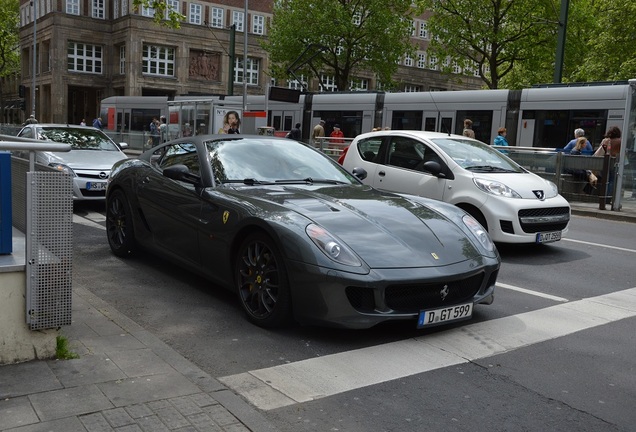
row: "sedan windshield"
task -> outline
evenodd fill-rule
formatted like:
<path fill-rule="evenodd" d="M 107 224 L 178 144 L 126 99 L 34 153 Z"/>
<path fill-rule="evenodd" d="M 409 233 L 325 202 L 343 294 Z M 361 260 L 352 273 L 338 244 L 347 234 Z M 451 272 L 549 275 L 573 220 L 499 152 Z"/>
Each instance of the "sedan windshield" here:
<path fill-rule="evenodd" d="M 520 166 L 497 150 L 483 143 L 471 140 L 466 140 L 451 138 L 439 138 L 431 140 L 437 145 L 451 158 L 462 167 L 468 170 L 475 172 L 501 173 L 512 172 L 518 173 L 524 171 Z"/>
<path fill-rule="evenodd" d="M 72 150 L 90 150 L 113 151 L 118 151 L 119 149 L 115 143 L 111 140 L 102 132 L 98 130 L 88 128 L 58 127 L 44 127 L 38 129 L 38 139 L 52 141 L 62 143 L 71 144 Z"/>
<path fill-rule="evenodd" d="M 246 184 L 261 184 L 266 182 L 292 184 L 296 183 L 301 184 L 325 183 L 332 184 L 359 184 L 358 180 L 339 166 L 334 160 L 301 143 L 284 140 L 265 138 L 239 138 L 208 141 L 206 145 L 216 181 L 221 183 L 240 182 L 247 180 Z"/>

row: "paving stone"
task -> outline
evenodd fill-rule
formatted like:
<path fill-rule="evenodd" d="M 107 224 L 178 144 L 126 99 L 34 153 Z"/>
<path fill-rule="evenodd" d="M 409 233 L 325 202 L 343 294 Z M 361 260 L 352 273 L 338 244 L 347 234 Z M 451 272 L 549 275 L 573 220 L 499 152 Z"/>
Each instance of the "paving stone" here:
<path fill-rule="evenodd" d="M 103 414 L 113 428 L 116 428 L 128 425 L 134 424 L 135 420 L 122 408 L 115 408 L 115 409 L 104 411 Z"/>
<path fill-rule="evenodd" d="M 76 415 L 80 415 L 113 408 L 113 405 L 95 385 L 84 386 L 52 391 L 30 395 L 29 398 L 40 419 L 44 421 Z"/>
<path fill-rule="evenodd" d="M 162 374 L 136 378 L 131 378 L 115 382 L 111 382 L 98 384 L 99 387 L 115 406 L 120 407 L 147 402 L 197 393 L 199 392 L 198 388 L 191 382 L 178 373 L 175 372 L 167 374 Z"/>
<path fill-rule="evenodd" d="M 198 414 L 194 414 L 187 417 L 188 421 L 199 431 L 212 432 L 221 432 L 222 430 L 207 413 L 198 413 Z"/>
<path fill-rule="evenodd" d="M 117 380 L 126 378 L 126 376 L 105 354 L 101 353 L 96 355 L 82 357 L 78 359 L 54 361 L 48 363 L 50 367 L 59 380 L 66 388 Z"/>
<path fill-rule="evenodd" d="M 147 416 L 153 415 L 153 411 L 145 404 L 137 404 L 125 407 L 126 412 L 134 419 Z"/>
<path fill-rule="evenodd" d="M 16 398 L 0 400 L 0 420 L 1 418 L 0 427 L 2 429 L 8 429 L 31 424 L 39 422 L 39 419 L 30 403 L 29 399 L 25 396 Z"/>
<path fill-rule="evenodd" d="M 61 384 L 49 367 L 46 361 L 32 361 L 17 364 L 3 365 L 0 369 L 0 399 L 12 398 L 29 394 L 63 388 Z"/>
<path fill-rule="evenodd" d="M 214 405 L 203 408 L 215 422 L 221 426 L 237 423 L 239 421 L 226 409 L 220 405 Z"/>
<path fill-rule="evenodd" d="M 185 397 L 173 398 L 168 401 L 183 415 L 186 416 L 193 414 L 203 412 L 201 408 L 188 396 L 183 396 Z"/>
<path fill-rule="evenodd" d="M 142 429 L 136 424 L 131 424 L 133 425 L 128 425 L 120 427 L 115 429 L 116 432 L 142 432 Z"/>
<path fill-rule="evenodd" d="M 218 401 L 217 401 L 207 393 L 198 393 L 200 394 L 191 395 L 189 396 L 191 400 L 195 403 L 200 407 L 203 407 L 218 404 Z"/>
<path fill-rule="evenodd" d="M 137 423 L 144 432 L 169 432 L 168 427 L 160 420 L 158 416 L 154 415 L 152 416 L 144 417 L 137 419 Z"/>
<path fill-rule="evenodd" d="M 179 428 L 184 427 L 190 424 L 186 418 L 182 415 L 179 412 L 176 408 L 171 406 L 156 410 L 156 413 L 164 424 L 171 430 Z"/>
<path fill-rule="evenodd" d="M 145 348 L 136 350 L 113 352 L 109 353 L 111 359 L 128 378 L 141 377 L 149 375 L 164 374 L 174 372 L 173 368 L 161 359 L 149 349 Z"/>
<path fill-rule="evenodd" d="M 101 413 L 94 413 L 86 415 L 80 416 L 79 418 L 82 423 L 86 428 L 88 432 L 112 432 L 113 429 L 105 418 Z"/>
<path fill-rule="evenodd" d="M 6 432 L 59 432 L 86 432 L 86 429 L 81 422 L 78 417 L 68 417 L 66 418 L 38 423 L 32 425 L 20 427 L 13 429 L 1 429 Z"/>

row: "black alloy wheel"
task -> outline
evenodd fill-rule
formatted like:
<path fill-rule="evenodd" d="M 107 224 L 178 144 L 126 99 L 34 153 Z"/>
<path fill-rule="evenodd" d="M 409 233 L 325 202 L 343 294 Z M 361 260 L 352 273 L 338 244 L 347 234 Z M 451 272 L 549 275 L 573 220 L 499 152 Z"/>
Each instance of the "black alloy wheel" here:
<path fill-rule="evenodd" d="M 279 327 L 289 323 L 291 316 L 291 295 L 282 257 L 271 238 L 262 233 L 254 233 L 247 236 L 240 246 L 235 264 L 235 279 L 241 303 L 250 321 L 259 326 L 268 328 Z"/>
<path fill-rule="evenodd" d="M 136 246 L 131 212 L 129 203 L 123 191 L 117 190 L 110 194 L 107 204 L 106 223 L 107 238 L 112 252 L 117 256 L 124 257 L 134 253 Z"/>

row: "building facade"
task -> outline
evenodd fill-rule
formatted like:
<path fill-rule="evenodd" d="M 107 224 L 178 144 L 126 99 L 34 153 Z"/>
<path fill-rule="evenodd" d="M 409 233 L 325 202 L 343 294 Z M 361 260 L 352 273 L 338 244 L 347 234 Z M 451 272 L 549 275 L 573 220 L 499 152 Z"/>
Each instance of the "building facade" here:
<path fill-rule="evenodd" d="M 98 115 L 101 99 L 111 96 L 156 96 L 240 94 L 265 94 L 270 84 L 293 88 L 300 87 L 297 81 L 274 82 L 267 74 L 269 66 L 267 53 L 261 48 L 262 39 L 267 38 L 267 23 L 271 20 L 273 0 L 250 0 L 246 18 L 245 0 L 208 1 L 204 0 L 166 0 L 167 6 L 187 17 L 178 30 L 153 21 L 155 11 L 144 7 L 136 8 L 131 0 L 21 0 L 20 13 L 21 83 L 24 87 L 27 115 L 34 108 L 39 122 L 79 123 L 83 118 L 88 122 Z M 429 38 L 426 28 L 427 15 L 413 22 L 413 38 L 418 47 L 417 59 L 405 58 L 394 78 L 399 84 L 398 91 L 417 91 L 471 89 L 482 87 L 482 81 L 473 74 L 441 74 L 437 60 L 425 57 Z M 309 91 L 338 90 L 329 85 L 329 74 L 322 75 L 322 88 L 317 79 L 308 80 Z M 378 88 L 372 75 L 359 78 L 357 90 L 373 90 Z M 244 59 L 245 34 L 247 38 L 247 62 Z"/>

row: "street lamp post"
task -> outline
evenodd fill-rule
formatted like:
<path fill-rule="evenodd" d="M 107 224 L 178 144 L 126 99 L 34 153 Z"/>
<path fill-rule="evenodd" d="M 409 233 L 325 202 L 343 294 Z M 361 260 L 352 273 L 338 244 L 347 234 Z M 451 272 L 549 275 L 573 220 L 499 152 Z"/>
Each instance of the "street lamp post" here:
<path fill-rule="evenodd" d="M 243 112 L 247 111 L 247 81 L 246 77 L 247 73 L 247 63 L 248 41 L 248 0 L 245 0 L 244 7 L 244 21 L 243 25 L 244 35 L 244 42 L 243 65 Z"/>
<path fill-rule="evenodd" d="M 33 6 L 33 59 L 32 82 L 31 96 L 32 102 L 32 110 L 31 114 L 35 117 L 36 111 L 36 66 L 37 58 L 36 54 L 37 44 L 36 40 L 37 32 L 37 0 L 32 0 L 31 2 Z"/>

